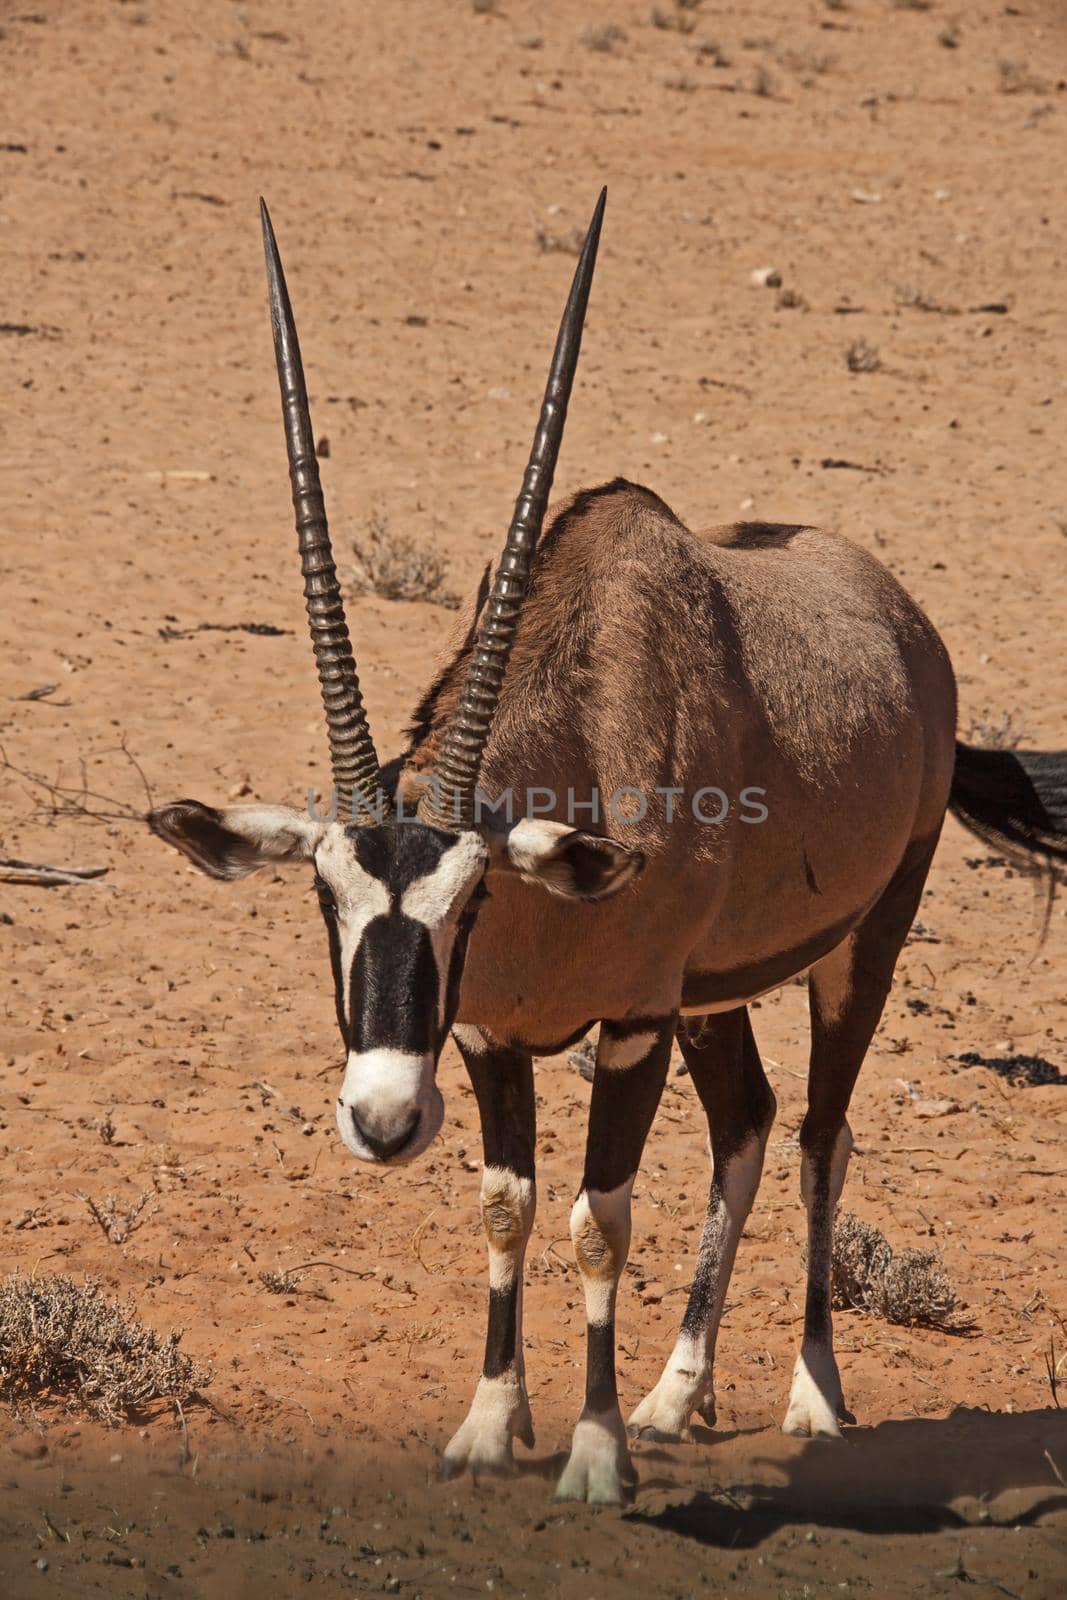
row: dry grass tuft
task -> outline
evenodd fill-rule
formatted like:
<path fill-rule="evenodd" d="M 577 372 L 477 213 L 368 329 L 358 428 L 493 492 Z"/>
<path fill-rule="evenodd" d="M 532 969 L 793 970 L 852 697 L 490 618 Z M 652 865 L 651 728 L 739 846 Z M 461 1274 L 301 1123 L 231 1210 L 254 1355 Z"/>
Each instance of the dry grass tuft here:
<path fill-rule="evenodd" d="M 869 373 L 879 370 L 881 366 L 881 359 L 876 349 L 862 339 L 857 339 L 848 346 L 845 355 L 846 364 L 849 371 L 855 374 Z"/>
<path fill-rule="evenodd" d="M 966 743 L 989 748 L 1009 750 L 1018 748 L 1026 734 L 1025 726 L 1021 717 L 1015 712 L 1007 711 L 999 719 L 987 714 L 971 719 L 966 737 Z"/>
<path fill-rule="evenodd" d="M 83 1200 L 91 1216 L 109 1245 L 123 1245 L 149 1218 L 141 1215 L 152 1197 L 147 1189 L 141 1189 L 141 1195 L 123 1210 L 113 1195 L 109 1195 L 103 1200 L 95 1200 L 78 1189 L 74 1191 L 79 1200 Z"/>
<path fill-rule="evenodd" d="M 1032 73 L 1025 64 L 1012 60 L 1000 59 L 997 64 L 1000 92 L 1007 94 L 1018 94 L 1027 93 L 1041 95 L 1050 93 L 1051 87 L 1049 82 Z"/>
<path fill-rule="evenodd" d="M 581 32 L 580 41 L 587 49 L 602 53 L 612 53 L 617 46 L 625 42 L 627 36 L 624 29 L 613 23 L 602 23 L 588 26 Z"/>
<path fill-rule="evenodd" d="M 110 1243 L 120 1245 L 126 1243 L 130 1237 L 148 1218 L 142 1214 L 152 1197 L 148 1191 L 143 1191 L 138 1199 L 122 1209 L 113 1195 L 109 1194 L 101 1203 L 78 1190 L 78 1196 L 85 1204 L 90 1213 Z"/>
<path fill-rule="evenodd" d="M 369 521 L 364 537 L 353 539 L 352 547 L 355 560 L 352 575 L 354 588 L 360 593 L 371 593 L 390 600 L 425 601 L 451 609 L 458 604 L 457 597 L 443 586 L 448 571 L 447 564 L 437 553 L 406 536 L 391 534 L 386 519 L 375 514 Z"/>
<path fill-rule="evenodd" d="M 673 7 L 653 6 L 650 16 L 651 26 L 662 31 L 673 31 L 685 34 L 693 33 L 697 23 L 693 6 L 685 4 L 683 0 L 674 0 Z"/>
<path fill-rule="evenodd" d="M 585 229 L 577 226 L 558 234 L 552 231 L 531 211 L 530 217 L 538 247 L 542 253 L 562 253 L 576 257 L 580 256 L 585 237 Z"/>
<path fill-rule="evenodd" d="M 766 65 L 761 63 L 756 66 L 752 78 L 750 89 L 752 94 L 761 98 L 773 98 L 775 91 L 774 79 Z"/>
<path fill-rule="evenodd" d="M 0 1283 L 0 1398 L 16 1406 L 37 1400 L 59 1401 L 111 1426 L 140 1413 L 154 1400 L 181 1402 L 196 1398 L 210 1380 L 208 1374 L 178 1349 L 181 1330 L 162 1337 L 135 1320 L 132 1306 L 110 1301 L 92 1279 L 81 1285 L 64 1276 L 35 1277 L 17 1273 Z"/>
<path fill-rule="evenodd" d="M 662 75 L 661 82 L 666 89 L 681 93 L 694 93 L 699 86 L 693 79 L 683 72 L 668 72 Z"/>
<path fill-rule="evenodd" d="M 963 1333 L 974 1327 L 973 1319 L 965 1316 L 937 1250 L 907 1250 L 897 1256 L 881 1231 L 847 1213 L 840 1213 L 835 1223 L 831 1275 L 832 1301 L 834 1308 L 867 1311 L 897 1325 L 929 1327 L 952 1333 Z"/>
<path fill-rule="evenodd" d="M 723 47 L 716 40 L 706 39 L 700 42 L 695 49 L 698 60 L 709 61 L 714 68 L 721 69 L 728 69 L 731 65 L 731 61 Z"/>
<path fill-rule="evenodd" d="M 281 1295 L 293 1294 L 298 1288 L 300 1281 L 291 1270 L 278 1270 L 264 1269 L 259 1272 L 258 1277 L 260 1282 L 269 1293 Z"/>

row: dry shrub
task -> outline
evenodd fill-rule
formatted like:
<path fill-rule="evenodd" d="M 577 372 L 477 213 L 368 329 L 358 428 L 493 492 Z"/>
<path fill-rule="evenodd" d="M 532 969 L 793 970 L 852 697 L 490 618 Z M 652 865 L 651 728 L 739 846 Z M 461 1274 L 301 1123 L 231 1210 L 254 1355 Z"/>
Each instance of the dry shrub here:
<path fill-rule="evenodd" d="M 79 1285 L 66 1276 L 35 1277 L 16 1273 L 0 1283 L 0 1398 L 16 1406 L 36 1400 L 61 1401 L 69 1410 L 80 1410 L 111 1426 L 142 1411 L 150 1402 L 161 1399 L 180 1402 L 195 1398 L 210 1376 L 178 1348 L 182 1331 L 174 1331 L 163 1337 L 135 1320 L 132 1304 L 122 1305 L 108 1299 L 94 1279 Z"/>
<path fill-rule="evenodd" d="M 132 1234 L 139 1229 L 152 1213 L 143 1214 L 152 1197 L 148 1191 L 143 1191 L 137 1200 L 122 1208 L 114 1196 L 110 1194 L 100 1203 L 80 1191 L 76 1191 L 110 1243 L 120 1245 L 126 1243 Z"/>
<path fill-rule="evenodd" d="M 259 1280 L 268 1292 L 280 1295 L 288 1295 L 293 1293 L 297 1290 L 300 1280 L 289 1270 L 278 1270 L 264 1269 L 258 1273 Z"/>
<path fill-rule="evenodd" d="M 609 53 L 626 40 L 627 36 L 624 29 L 613 23 L 604 23 L 587 26 L 581 33 L 580 42 L 588 49 L 602 53 Z"/>
<path fill-rule="evenodd" d="M 697 18 L 692 14 L 695 7 L 674 0 L 674 6 L 672 10 L 661 6 L 653 6 L 650 16 L 651 25 L 655 28 L 664 31 L 674 31 L 684 34 L 690 34 L 695 30 Z"/>
<path fill-rule="evenodd" d="M 869 373 L 879 370 L 881 366 L 881 359 L 876 349 L 861 338 L 852 342 L 846 350 L 845 359 L 849 371 L 853 373 Z"/>
<path fill-rule="evenodd" d="M 929 1327 L 952 1333 L 964 1333 L 974 1326 L 973 1320 L 961 1314 L 960 1302 L 949 1280 L 939 1253 L 935 1250 L 906 1250 L 897 1256 L 881 1231 L 846 1212 L 837 1217 L 834 1232 L 831 1272 L 832 1303 L 834 1308 L 867 1311 L 897 1325 Z"/>
<path fill-rule="evenodd" d="M 562 253 L 576 257 L 580 256 L 585 237 L 584 227 L 575 226 L 559 234 L 552 232 L 532 211 L 529 213 L 537 245 L 542 253 Z"/>
<path fill-rule="evenodd" d="M 998 718 L 988 713 L 971 719 L 966 738 L 967 743 L 988 748 L 1011 750 L 1018 748 L 1026 734 L 1024 722 L 1018 713 L 1008 710 Z"/>
<path fill-rule="evenodd" d="M 437 553 L 406 536 L 392 534 L 384 517 L 375 514 L 369 521 L 365 535 L 354 539 L 352 546 L 355 562 L 352 574 L 354 586 L 357 592 L 374 594 L 390 600 L 425 601 L 452 609 L 458 604 L 456 597 L 443 587 L 448 565 Z"/>
<path fill-rule="evenodd" d="M 1050 83 L 1031 72 L 1028 66 L 1017 61 L 1001 59 L 997 64 L 1000 91 L 1006 94 L 1030 93 L 1039 95 L 1048 94 L 1051 89 Z"/>

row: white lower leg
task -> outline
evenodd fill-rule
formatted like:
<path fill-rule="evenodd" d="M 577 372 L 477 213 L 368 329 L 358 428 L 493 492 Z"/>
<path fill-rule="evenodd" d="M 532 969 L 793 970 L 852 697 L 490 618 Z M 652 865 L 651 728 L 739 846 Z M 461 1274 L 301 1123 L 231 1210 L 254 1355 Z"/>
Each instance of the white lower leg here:
<path fill-rule="evenodd" d="M 530 1448 L 534 1443 L 532 1420 L 525 1386 L 522 1335 L 522 1277 L 525 1252 L 535 1210 L 534 1184 L 506 1169 L 491 1166 L 484 1169 L 481 1196 L 482 1215 L 489 1248 L 490 1309 L 484 1369 L 467 1417 L 444 1451 L 444 1470 L 447 1476 L 463 1471 L 503 1473 L 512 1470 L 512 1439 L 517 1437 Z"/>
<path fill-rule="evenodd" d="M 626 1261 L 630 1238 L 630 1200 L 633 1178 L 610 1192 L 582 1191 L 571 1213 L 571 1233 L 583 1282 L 588 1328 L 588 1363 L 585 1405 L 573 1436 L 571 1452 L 556 1490 L 556 1498 L 614 1505 L 629 1499 L 635 1479 L 616 1391 L 614 1360 L 614 1318 L 618 1281 Z"/>
<path fill-rule="evenodd" d="M 690 1419 L 696 1411 L 710 1427 L 715 1421 L 713 1365 L 717 1336 L 737 1247 L 760 1180 L 767 1133 L 748 1140 L 716 1176 L 700 1246 L 693 1290 L 679 1337 L 658 1383 L 632 1413 L 628 1429 L 633 1436 L 667 1441 L 691 1441 Z"/>
<path fill-rule="evenodd" d="M 802 1156 L 801 1189 L 808 1217 L 808 1281 L 803 1342 L 795 1367 L 783 1430 L 788 1434 L 817 1437 L 840 1437 L 840 1420 L 848 1420 L 838 1369 L 833 1350 L 830 1281 L 834 1214 L 843 1186 L 852 1144 L 851 1131 L 845 1122 L 837 1136 L 824 1170 L 808 1152 Z"/>

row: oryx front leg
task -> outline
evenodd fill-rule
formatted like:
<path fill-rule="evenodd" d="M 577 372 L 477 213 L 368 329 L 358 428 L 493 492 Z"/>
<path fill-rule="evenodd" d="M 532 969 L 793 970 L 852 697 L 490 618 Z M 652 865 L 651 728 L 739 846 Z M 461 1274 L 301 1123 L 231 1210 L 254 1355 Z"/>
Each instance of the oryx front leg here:
<path fill-rule="evenodd" d="M 764 1073 L 745 1008 L 682 1023 L 677 1034 L 692 1079 L 708 1117 L 714 1167 L 707 1210 L 692 1287 L 677 1342 L 658 1383 L 628 1419 L 630 1435 L 666 1442 L 690 1441 L 690 1418 L 696 1412 L 709 1427 L 715 1424 L 713 1365 L 717 1336 L 737 1248 L 758 1187 L 767 1140 L 775 1112 L 775 1098 Z"/>
<path fill-rule="evenodd" d="M 504 1474 L 513 1470 L 512 1441 L 515 1436 L 530 1448 L 535 1440 L 525 1384 L 522 1339 L 522 1296 L 524 1256 L 535 1213 L 534 1148 L 535 1116 L 531 1057 L 490 1043 L 479 1031 L 465 1026 L 454 1031 L 477 1097 L 482 1123 L 484 1165 L 481 1190 L 481 1213 L 489 1251 L 489 1311 L 483 1371 L 468 1416 L 446 1447 L 442 1472 L 450 1477 L 468 1468 L 474 1473 Z"/>
<path fill-rule="evenodd" d="M 660 1098 L 669 1062 L 674 1017 L 636 1023 L 602 1025 L 592 1092 L 583 1183 L 571 1215 L 571 1233 L 583 1284 L 587 1321 L 587 1372 L 585 1404 L 574 1434 L 570 1455 L 557 1489 L 557 1498 L 616 1504 L 630 1498 L 636 1480 L 618 1400 L 615 1366 L 615 1310 L 618 1284 L 629 1251 L 631 1191 L 644 1144 Z"/>

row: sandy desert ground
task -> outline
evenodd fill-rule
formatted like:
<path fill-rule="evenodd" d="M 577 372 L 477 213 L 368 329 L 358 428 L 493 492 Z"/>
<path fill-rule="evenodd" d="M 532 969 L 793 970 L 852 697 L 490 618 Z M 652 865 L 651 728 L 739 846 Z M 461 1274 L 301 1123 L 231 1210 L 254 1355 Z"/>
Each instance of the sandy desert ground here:
<path fill-rule="evenodd" d="M 977 1327 L 966 1339 L 840 1314 L 838 1348 L 857 1427 L 837 1446 L 778 1433 L 801 1321 L 802 1229 L 795 1133 L 802 1111 L 806 1000 L 796 984 L 761 1002 L 753 1021 L 781 1105 L 764 1181 L 740 1254 L 719 1351 L 719 1428 L 689 1448 L 638 1447 L 639 1495 L 629 1513 L 552 1506 L 550 1481 L 580 1405 L 585 1321 L 567 1234 L 589 1088 L 564 1057 L 539 1062 L 540 1208 L 528 1272 L 528 1361 L 539 1444 L 513 1482 L 437 1484 L 436 1456 L 465 1411 L 481 1356 L 484 1284 L 475 1106 L 452 1048 L 440 1067 L 449 1109 L 442 1139 L 413 1169 L 380 1173 L 353 1165 L 334 1131 L 338 1048 L 319 916 L 298 872 L 212 885 L 135 820 L 151 795 L 290 799 L 325 781 L 324 741 L 299 592 L 265 304 L 255 201 L 269 197 L 297 307 L 340 566 L 372 517 L 443 552 L 462 591 L 497 548 L 517 488 L 571 259 L 565 248 L 605 180 L 611 197 L 578 386 L 556 484 L 563 492 L 621 474 L 654 487 L 691 524 L 754 517 L 838 527 L 887 561 L 941 629 L 959 674 L 962 733 L 1011 725 L 1031 747 L 1064 746 L 1067 515 L 1064 167 L 1067 23 L 1051 3 L 765 0 L 679 7 L 615 0 L 307 4 L 307 0 L 10 0 L 0 8 L 0 294 L 2 526 L 0 853 L 32 861 L 108 867 L 106 879 L 76 887 L 0 886 L 0 1266 L 93 1275 L 212 1369 L 211 1402 L 109 1432 L 52 1406 L 0 1420 L 0 1584 L 8 1595 L 510 1594 L 576 1596 L 1004 1594 L 1040 1600 L 1067 1585 L 1067 1428 L 1046 1363 L 1067 1392 L 1067 1022 L 1062 998 L 1067 904 L 1061 896 L 1042 946 L 1033 888 L 950 822 L 853 1108 L 857 1143 L 845 1204 L 901 1247 L 936 1245 Z M 619 1316 L 623 1407 L 648 1390 L 669 1350 L 692 1269 L 708 1183 L 702 1117 L 687 1080 L 672 1075 L 636 1188 L 634 1244 Z M 453 622 L 446 608 L 363 597 L 349 604 L 373 729 L 390 755 Z M 111 1244 L 89 1213 L 107 1197 L 144 1206 L 126 1243 Z M 90 815 L 59 814 L 27 773 L 94 791 Z M 291 1272 L 292 1294 L 268 1293 L 261 1273 Z"/>

